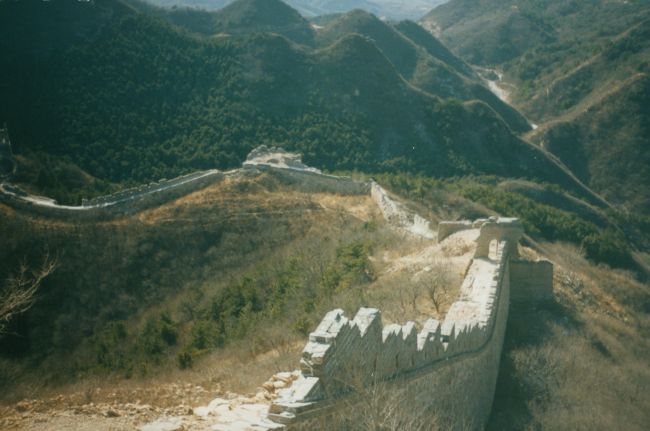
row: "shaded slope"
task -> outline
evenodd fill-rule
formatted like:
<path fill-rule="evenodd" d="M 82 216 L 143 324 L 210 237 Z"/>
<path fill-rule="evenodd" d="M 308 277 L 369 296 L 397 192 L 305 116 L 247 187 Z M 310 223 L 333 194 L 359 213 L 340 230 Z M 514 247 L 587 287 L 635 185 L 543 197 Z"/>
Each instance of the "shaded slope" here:
<path fill-rule="evenodd" d="M 452 53 L 437 39 L 429 32 L 419 25 L 412 21 L 405 20 L 400 22 L 395 25 L 396 29 L 415 43 L 423 48 L 432 56 L 447 64 L 460 73 L 470 77 L 475 75 L 470 66 Z"/>
<path fill-rule="evenodd" d="M 650 76 L 646 74 L 637 74 L 626 81 L 620 89 L 569 120 L 556 122 L 535 139 L 559 157 L 584 181 L 612 202 L 646 213 L 650 212 L 650 144 L 649 138 L 650 134 Z"/>
<path fill-rule="evenodd" d="M 370 38 L 387 57 L 402 76 L 418 88 L 435 95 L 445 98 L 451 97 L 466 100 L 478 99 L 487 103 L 504 119 L 513 130 L 520 132 L 530 130 L 527 121 L 515 110 L 500 100 L 482 85 L 470 68 L 447 50 L 431 35 L 427 36 L 424 30 L 412 22 L 404 22 L 394 27 L 380 20 L 372 14 L 360 10 L 356 10 L 343 15 L 332 21 L 317 33 L 317 40 L 320 46 L 327 46 L 339 38 L 349 34 L 358 33 Z M 406 34 L 400 32 L 400 28 L 405 30 Z M 408 38 L 411 34 L 415 40 Z"/>
<path fill-rule="evenodd" d="M 71 162 L 98 179 L 123 183 L 144 182 L 200 169 L 236 167 L 251 149 L 261 143 L 278 144 L 303 152 L 308 164 L 329 169 L 398 170 L 440 176 L 467 174 L 491 174 L 538 179 L 563 185 L 581 194 L 584 189 L 544 154 L 515 138 L 499 116 L 484 103 L 463 104 L 439 99 L 408 84 L 376 43 L 358 35 L 349 35 L 330 47 L 316 52 L 296 45 L 279 35 L 262 34 L 240 38 L 204 39 L 193 37 L 162 21 L 144 14 L 134 13 L 108 24 L 94 41 L 80 44 L 48 59 L 46 72 L 25 74 L 25 91 L 9 91 L 3 102 L 3 122 L 7 120 L 17 153 L 29 157 L 43 153 Z M 397 40 L 419 53 L 423 51 L 402 35 L 391 29 Z M 11 19 L 1 23 L 11 29 Z"/>

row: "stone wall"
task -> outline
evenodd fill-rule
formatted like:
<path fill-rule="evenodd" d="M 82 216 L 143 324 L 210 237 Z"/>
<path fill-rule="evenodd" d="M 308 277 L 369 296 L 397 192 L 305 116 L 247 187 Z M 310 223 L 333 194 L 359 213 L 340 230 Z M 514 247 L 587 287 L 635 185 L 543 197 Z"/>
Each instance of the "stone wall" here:
<path fill-rule="evenodd" d="M 553 264 L 545 260 L 534 262 L 519 260 L 512 260 L 510 263 L 510 276 L 513 287 L 511 296 L 513 302 L 544 302 L 553 300 Z"/>
<path fill-rule="evenodd" d="M 387 191 L 377 184 L 373 180 L 370 184 L 370 194 L 377 204 L 384 218 L 390 223 L 407 231 L 412 234 L 428 239 L 435 239 L 435 234 L 430 228 L 430 222 L 417 214 L 407 210 L 404 206 L 390 197 Z"/>
<path fill-rule="evenodd" d="M 348 319 L 340 309 L 328 313 L 315 331 L 311 334 L 301 359 L 302 376 L 289 389 L 282 391 L 270 409 L 269 418 L 292 429 L 311 429 L 316 421 L 363 402 L 355 389 L 382 382 L 400 393 L 421 411 L 429 412 L 446 428 L 480 429 L 488 418 L 493 398 L 508 312 L 510 293 L 510 258 L 523 231 L 517 219 L 491 219 L 480 221 L 481 231 L 476 245 L 497 241 L 494 253 L 484 253 L 482 246 L 469 266 L 458 301 L 453 303 L 443 322 L 430 318 L 418 333 L 413 322 L 402 325 L 382 325 L 381 311 L 362 307 L 353 319 Z"/>
<path fill-rule="evenodd" d="M 73 206 L 59 205 L 51 199 L 30 195 L 10 184 L 2 184 L 0 188 L 0 201 L 20 210 L 40 216 L 67 220 L 98 221 L 113 219 L 158 206 L 219 182 L 230 176 L 257 176 L 263 173 L 270 173 L 281 184 L 293 189 L 309 193 L 335 193 L 345 195 L 366 195 L 371 191 L 368 183 L 355 181 L 350 178 L 327 175 L 313 170 L 258 164 L 253 165 L 249 164 L 240 169 L 225 172 L 214 170 L 196 172 L 170 180 L 164 180 L 92 199 L 84 199 L 81 206 Z"/>
<path fill-rule="evenodd" d="M 211 185 L 222 181 L 227 174 L 219 171 L 204 171 L 201 175 L 180 181 L 175 181 L 172 186 L 166 185 L 155 188 L 148 186 L 138 189 L 131 189 L 123 193 L 95 199 L 92 204 L 87 201 L 85 206 L 72 206 L 58 205 L 51 200 L 29 195 L 23 192 L 16 192 L 15 187 L 3 185 L 0 200 L 12 207 L 28 213 L 49 218 L 62 219 L 68 221 L 101 221 L 117 218 L 160 205 Z"/>
<path fill-rule="evenodd" d="M 169 180 L 164 179 L 159 181 L 120 191 L 114 194 L 102 196 L 90 199 L 83 199 L 82 204 L 83 207 L 105 206 L 114 205 L 118 203 L 136 199 L 147 194 L 155 193 L 163 191 L 167 189 L 176 188 L 182 185 L 190 183 L 194 183 L 202 178 L 211 176 L 218 175 L 219 171 L 213 170 L 211 171 L 200 171 L 185 175 Z"/>
<path fill-rule="evenodd" d="M 443 221 L 439 223 L 438 228 L 438 241 L 442 241 L 449 236 L 455 233 L 465 230 L 472 229 L 473 225 L 471 221 L 465 220 L 460 221 Z"/>

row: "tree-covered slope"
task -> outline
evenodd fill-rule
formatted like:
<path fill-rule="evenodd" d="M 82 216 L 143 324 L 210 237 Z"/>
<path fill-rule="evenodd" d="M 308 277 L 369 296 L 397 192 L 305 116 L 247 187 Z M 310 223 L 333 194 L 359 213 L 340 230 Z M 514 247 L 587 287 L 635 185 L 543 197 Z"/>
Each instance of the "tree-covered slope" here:
<path fill-rule="evenodd" d="M 310 43 L 313 37 L 313 31 L 308 21 L 301 16 L 298 12 L 279 0 L 237 0 L 215 13 L 215 22 L 217 31 L 236 34 L 258 32 L 274 32 L 282 34 L 295 41 L 305 43 Z"/>
<path fill-rule="evenodd" d="M 339 38 L 349 34 L 360 34 L 370 38 L 391 62 L 399 73 L 413 85 L 429 93 L 445 98 L 453 97 L 463 100 L 482 100 L 493 108 L 508 124 L 513 130 L 521 132 L 529 129 L 528 122 L 515 110 L 500 100 L 482 85 L 469 67 L 443 47 L 432 35 L 427 35 L 423 29 L 413 22 L 405 21 L 394 26 L 380 20 L 370 13 L 360 10 L 354 10 L 333 20 L 316 33 L 318 45 L 329 45 Z"/>
<path fill-rule="evenodd" d="M 572 86 L 559 86 L 554 94 L 556 84 L 579 71 L 586 71 L 595 58 L 607 57 L 606 66 L 597 76 L 603 77 L 619 71 L 621 64 L 630 63 L 636 55 L 631 48 L 644 44 L 648 34 L 639 34 L 648 28 L 647 20 L 650 16 L 650 5 L 646 2 L 614 2 L 602 0 L 583 1 L 485 0 L 454 0 L 438 7 L 421 20 L 421 24 L 440 36 L 443 42 L 469 63 L 499 67 L 505 73 L 507 81 L 515 85 L 512 96 L 514 103 L 536 122 L 577 104 L 585 94 L 577 96 L 573 87 L 584 90 L 587 86 L 579 81 L 592 78 L 589 73 L 583 73 L 582 78 L 572 79 Z M 515 14 L 530 24 L 511 26 Z M 614 45 L 626 44 L 626 56 L 618 56 L 621 50 Z M 646 61 L 633 61 L 635 68 Z M 540 33 L 536 37 L 531 32 Z"/>
<path fill-rule="evenodd" d="M 535 138 L 550 151 L 559 157 L 581 178 L 593 188 L 600 191 L 607 199 L 628 209 L 649 213 L 650 209 L 650 135 L 650 76 L 644 72 L 631 77 L 612 94 L 597 103 L 590 106 L 588 110 L 566 121 L 552 124 Z"/>
<path fill-rule="evenodd" d="M 437 7 L 421 19 L 455 51 L 472 63 L 486 65 L 500 64 L 518 58 L 526 53 L 537 51 L 556 54 L 552 59 L 558 66 L 570 57 L 581 57 L 589 52 L 580 53 L 585 48 L 597 45 L 602 40 L 624 31 L 634 22 L 638 22 L 641 15 L 647 14 L 648 7 L 647 2 L 616 2 L 605 0 L 544 0 L 453 0 Z"/>
<path fill-rule="evenodd" d="M 314 31 L 296 11 L 278 1 L 261 3 L 247 0 L 239 0 L 216 12 L 210 12 L 192 9 L 158 9 L 140 5 L 153 14 L 191 31 L 204 36 L 223 35 L 238 37 L 268 32 L 280 34 L 299 44 L 311 45 L 316 44 L 321 47 L 326 47 L 351 34 L 360 34 L 369 37 L 389 59 L 401 75 L 418 88 L 444 98 L 457 98 L 463 100 L 481 100 L 490 105 L 508 124 L 514 131 L 521 132 L 529 130 L 529 124 L 518 112 L 503 102 L 485 87 L 467 64 L 461 61 L 425 30 L 412 21 L 403 21 L 395 25 L 385 22 L 368 12 L 359 9 L 327 19 L 327 23 Z"/>
<path fill-rule="evenodd" d="M 516 138 L 498 115 L 485 104 L 446 101 L 413 87 L 403 79 L 378 43 L 360 35 L 347 35 L 330 46 L 315 51 L 295 44 L 277 34 L 260 34 L 234 38 L 200 38 L 183 31 L 159 19 L 134 10 L 109 20 L 93 39 L 86 39 L 44 57 L 38 67 L 26 68 L 19 46 L 3 70 L 10 79 L 21 80 L 22 86 L 8 88 L 0 112 L 9 127 L 16 153 L 31 158 L 50 156 L 78 166 L 98 179 L 116 182 L 144 182 L 198 169 L 236 167 L 252 148 L 263 143 L 279 144 L 304 153 L 307 163 L 329 169 L 398 170 L 441 176 L 464 174 L 494 174 L 556 182 L 579 192 L 581 188 L 544 153 Z M 24 3 L 2 3 L 1 27 L 10 34 L 15 25 L 14 14 Z M 52 2 L 70 8 L 85 8 L 89 14 L 101 12 L 96 3 Z M 40 19 L 19 24 L 41 28 L 49 16 L 45 14 Z M 399 41 L 414 46 L 405 36 L 396 33 Z M 55 197 L 65 198 L 66 189 Z M 31 45 L 32 41 L 17 41 Z"/>

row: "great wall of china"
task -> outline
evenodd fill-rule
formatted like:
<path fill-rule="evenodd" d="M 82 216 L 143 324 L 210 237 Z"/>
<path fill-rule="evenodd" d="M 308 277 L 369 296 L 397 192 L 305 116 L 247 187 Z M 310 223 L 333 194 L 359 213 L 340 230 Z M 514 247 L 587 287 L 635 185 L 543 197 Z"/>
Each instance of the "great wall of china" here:
<path fill-rule="evenodd" d="M 46 216 L 88 220 L 99 220 L 123 215 L 166 202 L 220 181 L 229 176 L 255 174 L 270 170 L 303 190 L 318 192 L 326 191 L 349 195 L 371 194 L 389 223 L 426 241 L 443 241 L 461 231 L 477 230 L 476 251 L 466 271 L 458 300 L 453 303 L 443 321 L 429 319 L 418 332 L 415 323 L 383 325 L 380 309 L 361 308 L 353 318 L 346 317 L 341 309 L 330 311 L 311 334 L 302 354 L 300 372 L 295 372 L 289 387 L 279 390 L 271 405 L 244 406 L 223 416 L 232 418 L 216 424 L 211 429 L 248 430 L 266 430 L 275 429 L 302 430 L 319 429 L 335 415 L 351 414 L 365 395 L 357 387 L 381 384 L 419 410 L 437 419 L 444 429 L 481 429 L 489 417 L 493 400 L 510 304 L 526 301 L 547 301 L 553 296 L 553 265 L 547 261 L 530 262 L 520 259 L 517 246 L 524 232 L 518 219 L 495 217 L 473 221 L 441 222 L 435 234 L 425 219 L 408 211 L 376 183 L 357 182 L 347 178 L 330 176 L 303 165 L 297 155 L 273 149 L 262 148 L 253 152 L 241 169 L 227 172 L 206 171 L 84 202 L 80 207 L 59 206 L 53 202 L 28 195 L 4 183 L 0 189 L 0 200 L 14 207 Z"/>
<path fill-rule="evenodd" d="M 253 150 L 241 168 L 228 171 L 212 170 L 196 172 L 169 180 L 164 180 L 121 191 L 110 195 L 89 199 L 83 199 L 81 206 L 58 205 L 54 200 L 45 197 L 32 195 L 7 182 L 0 183 L 0 201 L 25 212 L 47 217 L 67 220 L 88 221 L 101 221 L 121 217 L 164 204 L 209 186 L 220 182 L 229 177 L 244 175 L 254 175 L 262 171 L 271 171 L 299 189 L 306 192 L 312 191 L 329 192 L 350 195 L 368 194 L 371 186 L 367 183 L 354 181 L 350 178 L 327 175 L 316 169 L 303 165 L 298 155 L 261 146 Z"/>
<path fill-rule="evenodd" d="M 270 408 L 269 419 L 292 429 L 317 429 L 323 416 L 339 414 L 341 410 L 361 402 L 353 385 L 361 381 L 366 386 L 383 382 L 420 410 L 435 416 L 442 429 L 481 429 L 489 415 L 493 399 L 511 297 L 531 301 L 546 301 L 552 293 L 553 268 L 549 261 L 531 262 L 520 260 L 517 249 L 523 229 L 517 219 L 492 218 L 463 223 L 452 230 L 479 229 L 475 253 L 462 284 L 459 299 L 452 305 L 443 321 L 429 319 L 418 333 L 413 321 L 402 325 L 382 325 L 381 311 L 362 307 L 352 319 L 346 317 L 340 309 L 329 312 L 309 338 L 301 359 L 301 375 L 290 388 L 282 391 Z M 442 241 L 450 226 L 442 222 L 438 232 Z M 532 275 L 539 278 L 532 284 L 525 281 Z"/>

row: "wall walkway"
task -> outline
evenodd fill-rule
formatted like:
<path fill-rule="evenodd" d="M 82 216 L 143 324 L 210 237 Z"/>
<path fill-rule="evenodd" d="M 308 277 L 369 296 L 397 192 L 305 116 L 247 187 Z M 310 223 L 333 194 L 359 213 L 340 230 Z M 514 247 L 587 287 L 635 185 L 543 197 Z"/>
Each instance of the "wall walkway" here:
<path fill-rule="evenodd" d="M 353 318 L 346 317 L 341 309 L 330 311 L 311 335 L 302 353 L 300 378 L 289 388 L 280 392 L 270 409 L 268 419 L 291 429 L 316 429 L 325 417 L 337 414 L 353 405 L 365 402 L 358 390 L 359 385 L 367 387 L 380 382 L 386 384 L 410 405 L 436 418 L 444 429 L 480 429 L 488 419 L 493 401 L 511 294 L 511 264 L 520 265 L 516 246 L 524 231 L 517 219 L 492 218 L 462 223 L 464 228 L 480 228 L 475 255 L 466 273 L 459 298 L 451 307 L 443 321 L 429 319 L 418 333 L 413 321 L 402 325 L 383 325 L 380 310 L 362 307 Z M 542 264 L 542 271 L 547 271 L 548 265 Z"/>

